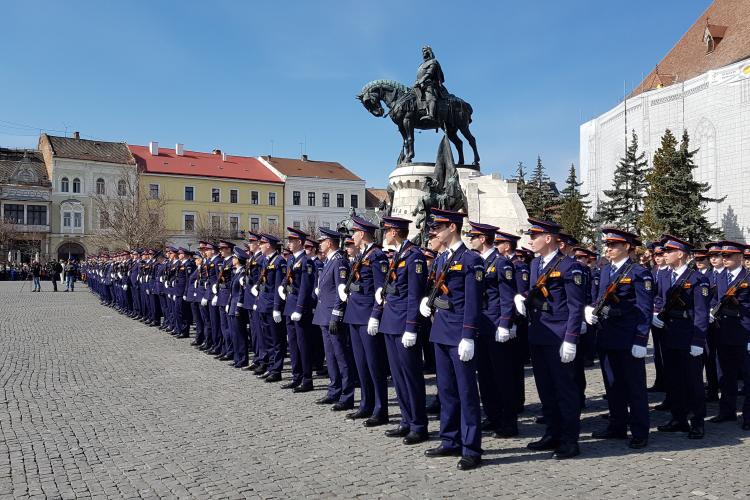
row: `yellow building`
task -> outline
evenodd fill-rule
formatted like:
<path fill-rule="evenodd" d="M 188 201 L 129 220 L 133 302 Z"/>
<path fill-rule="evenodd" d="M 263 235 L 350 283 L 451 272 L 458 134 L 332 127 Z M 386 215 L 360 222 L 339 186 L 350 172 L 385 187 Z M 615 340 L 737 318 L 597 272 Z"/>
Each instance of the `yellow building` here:
<path fill-rule="evenodd" d="M 152 142 L 147 146 L 128 146 L 138 165 L 141 173 L 141 185 L 147 196 L 163 199 L 165 205 L 166 225 L 170 243 L 183 246 L 194 245 L 199 238 L 228 237 L 232 239 L 243 239 L 247 230 L 280 233 L 284 227 L 284 184 L 280 178 L 256 158 L 228 155 L 218 150 L 208 153 L 185 150 L 180 143 L 173 149 L 159 148 L 157 142 Z"/>

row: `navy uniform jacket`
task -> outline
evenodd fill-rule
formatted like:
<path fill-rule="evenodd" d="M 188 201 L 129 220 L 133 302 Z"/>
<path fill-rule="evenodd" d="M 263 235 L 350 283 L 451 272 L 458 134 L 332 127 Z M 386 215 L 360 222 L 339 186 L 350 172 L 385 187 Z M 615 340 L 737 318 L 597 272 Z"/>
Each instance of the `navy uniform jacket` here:
<path fill-rule="evenodd" d="M 286 271 L 286 260 L 279 254 L 275 252 L 265 258 L 260 273 L 262 276 L 265 271 L 265 278 L 261 284 L 260 275 L 258 287 L 259 293 L 256 303 L 258 312 L 263 313 L 271 313 L 275 310 L 280 312 L 284 309 L 282 300 L 277 293 L 278 288 L 283 282 Z"/>
<path fill-rule="evenodd" d="M 713 308 L 718 302 L 718 284 L 721 280 L 726 283 L 726 268 L 724 268 L 718 273 L 713 270 L 708 271 L 707 276 L 709 280 L 711 296 L 710 306 Z"/>
<path fill-rule="evenodd" d="M 205 295 L 205 297 L 210 305 L 215 294 L 213 292 L 213 286 L 218 284 L 218 279 L 221 261 L 221 258 L 217 255 L 213 255 L 210 259 L 206 259 L 204 263 L 207 267 L 208 271 L 208 280 Z"/>
<path fill-rule="evenodd" d="M 259 251 L 252 256 L 251 256 L 246 265 L 247 270 L 244 276 L 245 277 L 244 296 L 242 303 L 245 309 L 252 310 L 257 301 L 257 297 L 252 294 L 252 287 L 257 284 L 260 275 L 260 271 L 265 259 L 261 252 Z"/>
<path fill-rule="evenodd" d="M 200 302 L 203 294 L 202 295 L 203 290 L 200 286 L 200 275 L 202 268 L 194 265 L 191 273 L 188 278 L 188 282 L 185 295 L 188 302 Z"/>
<path fill-rule="evenodd" d="M 632 345 L 647 346 L 653 311 L 653 297 L 654 287 L 651 272 L 638 264 L 633 264 L 621 280 L 615 292 L 618 301 L 609 300 L 599 317 L 598 344 L 605 349 L 631 349 Z M 615 276 L 610 281 L 610 274 L 611 264 L 605 265 L 601 273 L 601 281 L 594 303 L 598 304 L 602 299 L 610 283 L 618 279 L 629 265 L 626 261 L 616 272 Z"/>
<path fill-rule="evenodd" d="M 494 250 L 483 263 L 484 277 L 484 299 L 482 303 L 482 333 L 491 333 L 494 337 L 494 333 L 498 327 L 509 329 L 512 321 L 514 308 L 514 297 L 516 293 L 516 278 L 514 264 L 496 250 Z"/>
<path fill-rule="evenodd" d="M 585 297 L 585 304 L 591 304 L 596 296 L 592 292 L 592 284 L 593 276 L 592 278 L 591 268 L 587 266 L 581 265 L 582 270 L 584 275 Z"/>
<path fill-rule="evenodd" d="M 528 291 L 530 286 L 529 279 L 530 281 L 530 272 L 529 267 L 521 258 L 514 258 L 513 261 L 515 272 L 516 289 L 517 293 L 525 295 Z"/>
<path fill-rule="evenodd" d="M 601 287 L 601 269 L 595 266 L 591 271 L 591 278 L 590 295 L 593 301 L 594 300 L 599 297 L 599 291 Z M 651 277 L 651 272 L 647 269 L 646 270 Z M 653 276 L 651 281 L 653 286 Z M 651 291 L 653 294 L 653 287 Z"/>
<path fill-rule="evenodd" d="M 389 263 L 385 254 L 378 246 L 373 244 L 361 257 L 361 264 L 358 270 L 358 277 L 353 278 L 349 292 L 344 320 L 347 324 L 366 325 L 374 312 L 375 302 L 374 295 L 376 290 L 384 286 Z"/>
<path fill-rule="evenodd" d="M 558 259 L 562 259 L 555 271 L 550 273 L 546 286 L 550 295 L 537 306 L 526 300 L 526 308 L 529 321 L 529 343 L 537 345 L 556 345 L 564 341 L 577 345 L 580 334 L 581 325 L 583 321 L 586 294 L 582 266 L 576 261 L 557 252 L 541 273 L 545 273 Z M 529 293 L 536 283 L 539 276 L 539 263 L 542 259 L 538 257 L 532 261 L 530 279 L 531 287 Z"/>
<path fill-rule="evenodd" d="M 233 316 L 237 316 L 239 312 L 239 304 L 242 304 L 244 292 L 240 283 L 241 279 L 245 274 L 245 270 L 243 266 L 232 270 L 232 276 L 230 282 L 230 298 L 228 315 Z"/>
<path fill-rule="evenodd" d="M 480 255 L 468 249 L 462 242 L 450 258 L 444 278 L 444 284 L 448 292 L 439 291 L 434 306 L 434 311 L 432 327 L 430 331 L 430 340 L 435 343 L 451 346 L 457 346 L 462 339 L 474 339 L 478 336 L 482 314 L 482 307 L 484 287 L 484 262 Z"/>
<path fill-rule="evenodd" d="M 312 297 L 315 286 L 315 266 L 302 249 L 298 259 L 293 255 L 287 260 L 287 273 L 283 284 L 286 295 L 286 303 L 284 307 L 283 314 L 289 316 L 295 312 L 302 314 L 312 311 Z"/>
<path fill-rule="evenodd" d="M 665 325 L 662 340 L 662 345 L 669 348 L 678 349 L 688 349 L 692 346 L 704 347 L 708 328 L 710 303 L 710 287 L 708 279 L 699 272 L 688 267 L 676 280 L 674 286 L 671 283 L 672 268 L 668 268 L 659 274 L 658 292 L 654 301 L 654 312 L 662 314 Z M 668 312 L 664 311 L 673 288 L 680 285 L 679 296 L 682 302 Z"/>
<path fill-rule="evenodd" d="M 217 285 L 218 293 L 217 306 L 223 307 L 229 305 L 231 292 L 231 285 L 233 273 L 232 256 L 230 255 L 222 260 L 221 257 L 217 264 L 218 266 L 218 276 Z"/>
<path fill-rule="evenodd" d="M 136 289 L 139 284 L 138 280 L 138 276 L 140 271 L 140 265 L 141 267 L 140 261 L 135 261 L 132 265 L 130 269 L 129 276 L 129 283 L 133 289 Z"/>
<path fill-rule="evenodd" d="M 740 346 L 744 349 L 750 341 L 750 284 L 750 278 L 743 280 L 747 276 L 748 272 L 744 267 L 740 267 L 739 273 L 731 284 L 727 284 L 726 269 L 724 270 L 721 278 L 717 282 L 717 294 L 719 298 L 723 297 L 731 286 L 738 285 L 735 295 L 736 302 L 728 300 L 718 313 L 716 320 L 719 326 L 717 341 L 722 345 L 733 345 Z"/>
<path fill-rule="evenodd" d="M 349 269 L 348 259 L 340 251 L 337 251 L 327 259 L 322 270 L 318 275 L 317 285 L 318 291 L 318 301 L 313 318 L 313 324 L 321 326 L 328 326 L 333 316 L 344 318 L 344 304 L 341 300 L 338 293 L 338 286 L 347 281 Z"/>
<path fill-rule="evenodd" d="M 400 252 L 396 254 L 388 272 L 395 273 L 395 277 L 384 288 L 383 293 L 384 303 L 376 306 L 373 311 L 373 318 L 380 318 L 380 332 L 393 335 L 401 335 L 406 332 L 416 333 L 420 319 L 419 306 L 425 294 L 426 283 L 428 274 L 426 260 L 420 249 L 409 241 L 405 241 Z M 388 283 L 388 275 L 385 282 Z"/>
<path fill-rule="evenodd" d="M 174 294 L 181 297 L 187 295 L 187 288 L 190 276 L 195 269 L 195 263 L 187 258 L 185 261 L 179 261 L 177 264 L 176 273 L 174 281 Z"/>

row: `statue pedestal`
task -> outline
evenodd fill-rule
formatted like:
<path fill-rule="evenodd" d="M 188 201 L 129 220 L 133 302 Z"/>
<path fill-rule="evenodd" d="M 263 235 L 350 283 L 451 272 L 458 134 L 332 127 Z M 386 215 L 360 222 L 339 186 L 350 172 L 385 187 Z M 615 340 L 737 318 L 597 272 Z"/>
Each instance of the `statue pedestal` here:
<path fill-rule="evenodd" d="M 516 182 L 504 180 L 499 174 L 484 175 L 474 168 L 467 166 L 458 166 L 459 180 L 467 202 L 467 213 L 470 220 L 493 225 L 499 227 L 501 231 L 518 234 L 528 226 L 528 214 L 517 192 Z M 426 177 L 434 177 L 434 163 L 412 163 L 399 166 L 390 173 L 389 182 L 393 195 L 392 215 L 413 220 L 417 217 L 412 214 L 424 192 Z M 418 231 L 412 222 L 409 238 L 415 237 Z"/>

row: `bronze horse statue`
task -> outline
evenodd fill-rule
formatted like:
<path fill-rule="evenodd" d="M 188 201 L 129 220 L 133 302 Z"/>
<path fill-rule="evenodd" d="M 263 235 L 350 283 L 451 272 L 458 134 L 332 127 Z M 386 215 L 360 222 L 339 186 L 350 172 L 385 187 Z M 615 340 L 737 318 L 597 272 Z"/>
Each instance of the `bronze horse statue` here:
<path fill-rule="evenodd" d="M 426 113 L 419 106 L 417 95 L 413 89 L 395 81 L 389 80 L 376 80 L 367 84 L 356 97 L 370 113 L 377 117 L 390 116 L 402 135 L 403 143 L 397 164 L 410 163 L 414 157 L 414 130 L 443 129 L 458 153 L 458 165 L 464 165 L 463 143 L 457 135 L 459 130 L 472 147 L 474 158 L 473 165 L 478 166 L 480 160 L 475 139 L 469 128 L 473 111 L 470 104 L 451 94 L 445 99 L 441 99 L 437 108 L 438 121 L 419 120 Z M 389 109 L 387 115 L 381 103 Z"/>

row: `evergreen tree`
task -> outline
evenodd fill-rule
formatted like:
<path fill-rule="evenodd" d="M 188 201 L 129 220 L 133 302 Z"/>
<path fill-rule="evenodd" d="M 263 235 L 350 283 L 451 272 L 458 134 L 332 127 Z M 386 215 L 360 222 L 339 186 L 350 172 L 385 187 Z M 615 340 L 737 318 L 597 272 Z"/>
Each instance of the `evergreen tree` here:
<path fill-rule="evenodd" d="M 516 169 L 515 176 L 511 179 L 516 182 L 517 186 L 517 192 L 523 201 L 525 194 L 526 178 L 525 180 L 526 173 L 525 168 L 522 161 L 519 161 L 518 165 Z"/>
<path fill-rule="evenodd" d="M 589 195 L 580 193 L 580 188 L 583 183 L 578 183 L 575 165 L 571 164 L 568 177 L 566 181 L 565 187 L 562 192 L 561 204 L 559 214 L 559 222 L 562 226 L 565 232 L 574 236 L 580 241 L 592 241 L 592 232 L 591 221 L 587 211 L 590 209 L 590 202 L 586 199 Z"/>
<path fill-rule="evenodd" d="M 677 150 L 678 143 L 671 130 L 667 129 L 661 139 L 661 146 L 655 153 L 653 159 L 653 167 L 646 176 L 648 187 L 644 203 L 644 212 L 641 227 L 643 237 L 649 241 L 657 241 L 663 233 L 667 232 L 664 218 L 666 211 L 674 201 L 669 191 L 669 186 L 665 179 L 670 179 L 673 174 L 672 170 L 676 162 Z"/>
<path fill-rule="evenodd" d="M 530 216 L 545 219 L 550 219 L 552 215 L 552 209 L 555 202 L 555 197 L 551 187 L 550 180 L 545 171 L 541 158 L 538 157 L 536 165 L 529 180 L 525 185 L 524 195 L 522 199 L 529 215 Z"/>
<path fill-rule="evenodd" d="M 643 209 L 643 201 L 647 184 L 645 176 L 648 170 L 648 163 L 645 157 L 645 151 L 638 155 L 638 137 L 633 129 L 630 145 L 627 147 L 625 156 L 621 159 L 614 172 L 613 186 L 612 190 L 603 190 L 607 198 L 599 207 L 599 217 L 604 224 L 611 224 L 628 231 L 635 231 L 639 230 Z"/>

